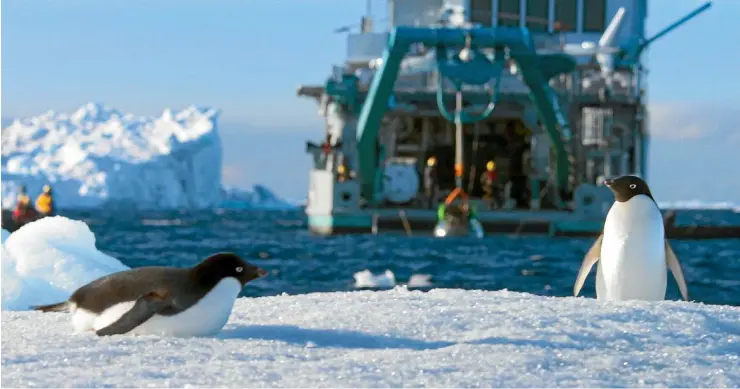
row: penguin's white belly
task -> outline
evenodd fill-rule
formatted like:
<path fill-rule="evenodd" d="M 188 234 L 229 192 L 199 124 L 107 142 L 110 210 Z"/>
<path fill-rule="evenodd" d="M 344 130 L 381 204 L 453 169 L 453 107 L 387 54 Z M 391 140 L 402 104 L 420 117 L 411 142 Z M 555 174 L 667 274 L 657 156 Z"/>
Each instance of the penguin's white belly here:
<path fill-rule="evenodd" d="M 624 203 L 615 202 L 606 219 L 600 257 L 597 270 L 596 289 L 598 299 L 613 300 L 664 300 L 667 284 L 664 238 L 664 229 L 662 216 L 653 201 L 646 196 L 638 195 Z"/>
<path fill-rule="evenodd" d="M 242 288 L 240 283 L 235 278 L 224 278 L 214 288 L 194 305 L 179 313 L 171 316 L 155 315 L 151 318 L 132 330 L 129 334 L 141 335 L 150 334 L 176 336 L 206 336 L 218 333 L 227 322 L 233 308 L 234 303 Z M 113 323 L 134 306 L 135 301 L 116 304 L 97 315 L 83 309 L 77 309 L 73 318 L 73 325 L 77 331 L 93 330 L 97 331 Z"/>

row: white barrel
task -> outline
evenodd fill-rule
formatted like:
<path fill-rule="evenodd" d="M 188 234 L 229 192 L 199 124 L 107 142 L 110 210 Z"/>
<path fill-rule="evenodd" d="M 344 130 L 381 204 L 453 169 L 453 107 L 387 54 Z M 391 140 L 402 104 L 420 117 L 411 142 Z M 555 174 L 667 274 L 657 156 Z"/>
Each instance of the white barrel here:
<path fill-rule="evenodd" d="M 419 191 L 420 182 L 418 173 L 414 165 L 405 163 L 389 162 L 385 167 L 384 171 L 383 192 L 383 198 L 390 202 L 398 204 L 405 203 L 413 199 Z"/>

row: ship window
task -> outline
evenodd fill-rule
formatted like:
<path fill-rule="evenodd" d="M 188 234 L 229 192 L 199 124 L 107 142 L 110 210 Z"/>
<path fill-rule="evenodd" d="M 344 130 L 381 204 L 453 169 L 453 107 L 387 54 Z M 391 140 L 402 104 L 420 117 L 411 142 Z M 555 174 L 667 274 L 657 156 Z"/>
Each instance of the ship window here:
<path fill-rule="evenodd" d="M 577 30 L 577 0 L 555 0 L 555 25 L 554 27 L 555 31 L 563 31 L 565 32 Z"/>
<path fill-rule="evenodd" d="M 584 1 L 583 8 L 584 21 L 583 32 L 602 32 L 605 30 L 606 18 L 606 0 L 590 0 Z"/>
<path fill-rule="evenodd" d="M 548 29 L 549 9 L 548 0 L 527 0 L 526 16 L 527 14 L 526 22 L 526 26 L 533 31 L 547 31 Z"/>
<path fill-rule="evenodd" d="M 494 0 L 470 0 L 470 23 L 478 23 L 485 27 L 490 27 L 492 24 L 492 5 Z"/>
<path fill-rule="evenodd" d="M 520 0 L 499 0 L 498 15 L 498 26 L 520 27 Z"/>

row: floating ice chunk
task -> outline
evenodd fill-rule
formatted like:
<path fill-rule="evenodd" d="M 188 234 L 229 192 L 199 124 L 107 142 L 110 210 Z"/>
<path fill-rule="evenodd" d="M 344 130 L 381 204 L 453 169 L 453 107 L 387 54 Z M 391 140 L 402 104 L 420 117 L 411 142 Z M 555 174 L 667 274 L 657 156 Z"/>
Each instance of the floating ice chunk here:
<path fill-rule="evenodd" d="M 387 269 L 383 274 L 375 275 L 369 270 L 364 270 L 354 274 L 355 284 L 355 288 L 391 288 L 396 285 L 396 281 L 394 273 Z"/>

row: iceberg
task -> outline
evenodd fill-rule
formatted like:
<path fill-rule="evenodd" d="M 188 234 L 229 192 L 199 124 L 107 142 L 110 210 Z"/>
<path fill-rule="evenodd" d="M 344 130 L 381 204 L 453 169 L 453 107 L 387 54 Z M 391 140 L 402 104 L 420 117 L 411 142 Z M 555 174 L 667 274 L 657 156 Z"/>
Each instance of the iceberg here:
<path fill-rule="evenodd" d="M 262 185 L 254 185 L 252 191 L 248 191 L 237 188 L 224 188 L 222 192 L 222 199 L 218 208 L 229 209 L 247 209 L 270 210 L 288 210 L 297 208 L 300 205 L 289 202 L 281 198 L 268 188 Z"/>
<path fill-rule="evenodd" d="M 165 110 L 160 117 L 141 117 L 121 112 L 96 103 L 88 103 L 71 114 L 50 112 L 31 118 L 16 120 L 2 131 L 2 209 L 13 208 L 19 185 L 23 184 L 34 198 L 44 184 L 50 183 L 53 187 L 57 208 L 129 207 L 141 209 L 201 209 L 217 205 L 221 198 L 222 151 L 217 123 L 218 110 L 192 106 L 179 111 Z"/>

